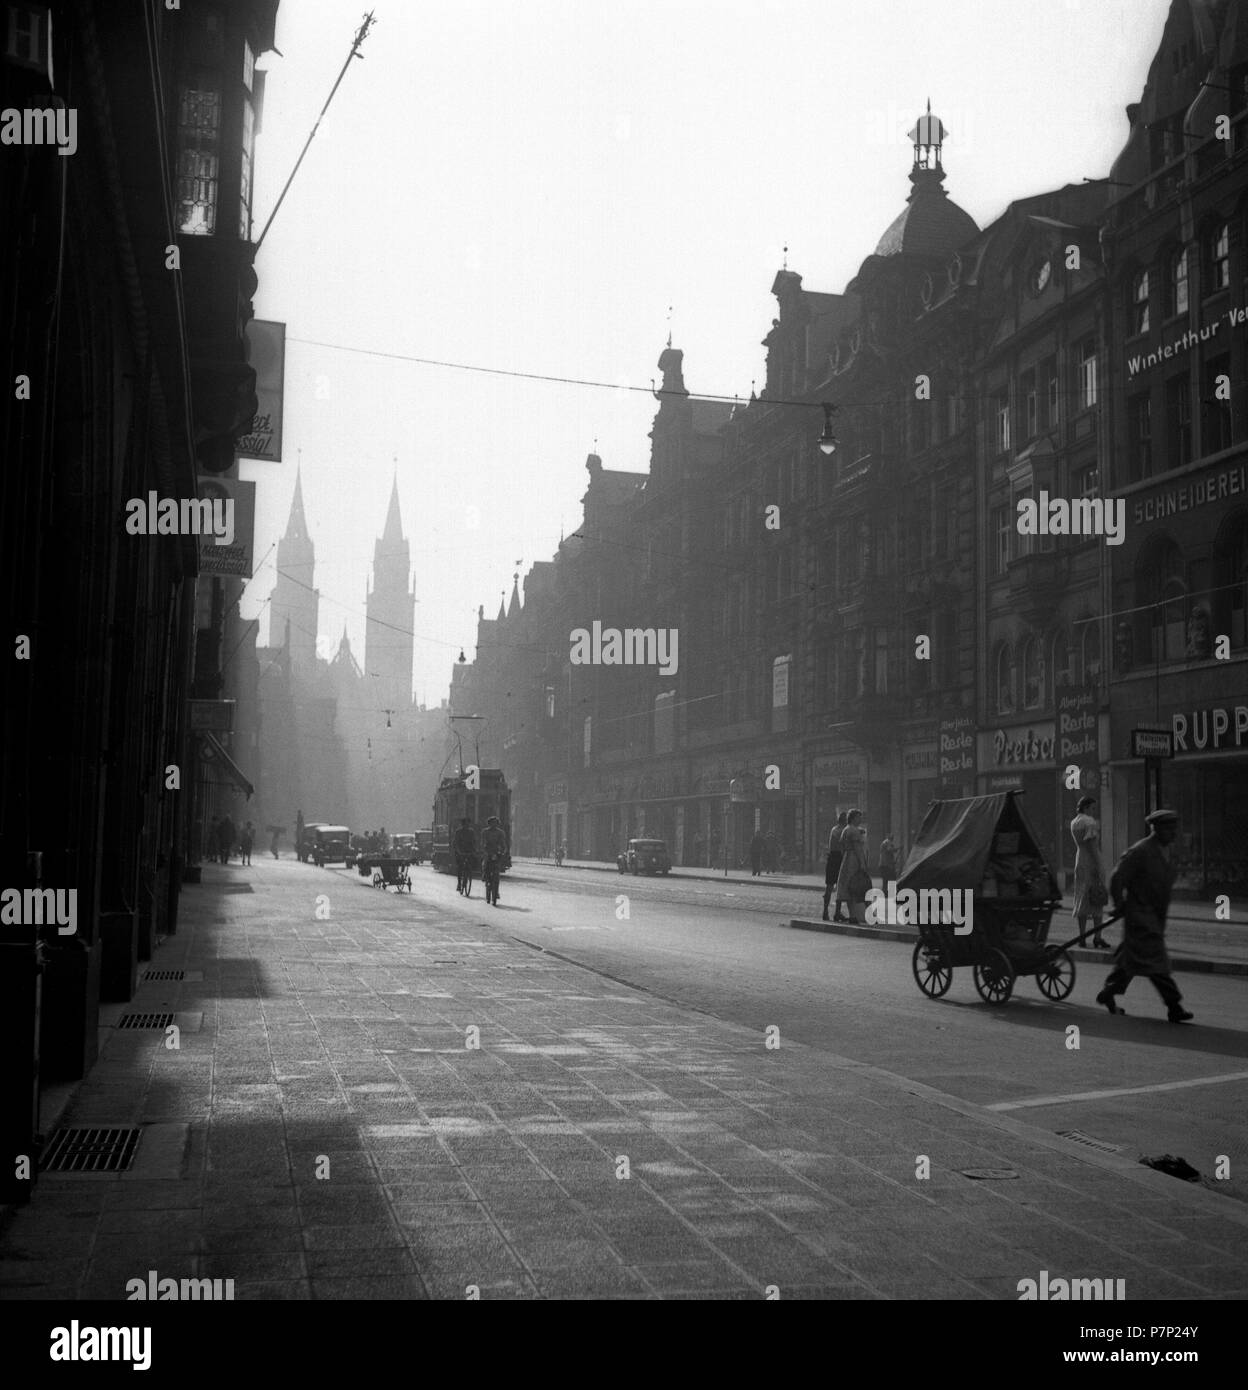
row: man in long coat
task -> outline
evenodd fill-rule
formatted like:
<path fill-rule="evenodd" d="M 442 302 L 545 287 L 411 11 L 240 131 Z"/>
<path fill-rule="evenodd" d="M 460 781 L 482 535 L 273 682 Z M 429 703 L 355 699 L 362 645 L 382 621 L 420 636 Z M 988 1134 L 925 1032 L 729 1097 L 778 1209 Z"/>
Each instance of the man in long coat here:
<path fill-rule="evenodd" d="M 1176 876 L 1168 851 L 1177 834 L 1177 812 L 1158 809 L 1145 818 L 1151 833 L 1130 847 L 1120 859 L 1108 887 L 1117 909 L 1124 913 L 1124 938 L 1115 953 L 1115 967 L 1096 999 L 1112 1013 L 1124 1012 L 1115 1004 L 1115 997 L 1124 993 L 1134 975 L 1148 975 L 1167 1007 L 1169 1021 L 1179 1023 L 1188 1021 L 1194 1016 L 1182 1008 L 1180 992 L 1172 976 L 1164 935 L 1172 885 Z"/>

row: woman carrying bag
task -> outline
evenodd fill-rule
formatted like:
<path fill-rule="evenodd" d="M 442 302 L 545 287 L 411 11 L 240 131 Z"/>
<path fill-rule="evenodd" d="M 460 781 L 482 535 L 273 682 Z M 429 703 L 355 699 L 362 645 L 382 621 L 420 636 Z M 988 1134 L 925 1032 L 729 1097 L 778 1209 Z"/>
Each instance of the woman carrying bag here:
<path fill-rule="evenodd" d="M 869 872 L 865 831 L 860 825 L 862 813 L 859 809 L 849 811 L 845 828 L 840 838 L 842 856 L 837 885 L 838 903 L 843 900 L 848 907 L 850 923 L 860 924 L 856 909 L 857 904 L 865 904 L 866 894 L 872 886 L 872 880 Z"/>

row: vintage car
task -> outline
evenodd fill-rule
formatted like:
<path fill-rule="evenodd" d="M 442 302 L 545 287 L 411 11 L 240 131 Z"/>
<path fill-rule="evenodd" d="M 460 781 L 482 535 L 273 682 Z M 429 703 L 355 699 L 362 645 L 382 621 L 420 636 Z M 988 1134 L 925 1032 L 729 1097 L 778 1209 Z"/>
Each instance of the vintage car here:
<path fill-rule="evenodd" d="M 351 833 L 348 827 L 339 825 L 319 824 L 312 831 L 311 857 L 316 866 L 323 866 L 328 863 L 342 863 L 350 866 L 355 862 L 356 854 L 351 844 Z"/>
<path fill-rule="evenodd" d="M 390 852 L 392 856 L 408 859 L 412 863 L 420 864 L 424 857 L 415 832 L 394 833 L 391 837 Z"/>
<path fill-rule="evenodd" d="M 635 875 L 642 873 L 669 874 L 671 869 L 671 861 L 666 842 L 660 839 L 646 838 L 630 839 L 626 851 L 617 856 L 617 866 L 621 873 L 629 872 Z"/>

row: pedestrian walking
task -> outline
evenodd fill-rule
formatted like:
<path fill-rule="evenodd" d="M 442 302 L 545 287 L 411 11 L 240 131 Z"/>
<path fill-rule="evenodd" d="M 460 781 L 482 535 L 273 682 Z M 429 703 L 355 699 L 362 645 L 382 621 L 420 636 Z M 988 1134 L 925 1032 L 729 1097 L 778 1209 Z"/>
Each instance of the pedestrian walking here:
<path fill-rule="evenodd" d="M 278 844 L 280 837 L 283 832 L 282 828 L 274 826 L 270 827 L 271 835 L 270 848 L 272 855 L 275 859 L 279 858 Z"/>
<path fill-rule="evenodd" d="M 881 878 L 881 888 L 887 896 L 890 883 L 895 883 L 897 876 L 897 848 L 887 831 L 880 843 L 879 850 L 878 865 Z"/>
<path fill-rule="evenodd" d="M 756 830 L 750 843 L 749 850 L 752 876 L 760 876 L 764 857 L 767 849 L 767 843 L 760 830 Z"/>
<path fill-rule="evenodd" d="M 254 825 L 247 820 L 240 835 L 241 862 L 245 865 L 251 865 L 251 856 L 254 840 Z"/>
<path fill-rule="evenodd" d="M 774 875 L 779 867 L 780 854 L 778 842 L 773 831 L 767 835 L 765 842 L 765 851 L 764 858 L 767 872 Z"/>
<path fill-rule="evenodd" d="M 855 809 L 848 812 L 846 823 L 840 837 L 842 856 L 836 890 L 838 908 L 842 901 L 847 905 L 850 922 L 859 924 L 855 906 L 860 903 L 865 905 L 866 894 L 871 886 L 865 828 L 860 825 L 862 811 Z"/>
<path fill-rule="evenodd" d="M 1194 1015 L 1181 1007 L 1182 996 L 1172 976 L 1164 937 L 1170 896 L 1176 873 L 1170 859 L 1170 848 L 1177 834 L 1178 815 L 1175 811 L 1157 809 L 1144 819 L 1151 833 L 1128 849 L 1121 858 L 1110 881 L 1109 892 L 1124 921 L 1124 936 L 1115 953 L 1115 967 L 1095 1000 L 1114 1014 L 1126 1012 L 1114 1003 L 1136 975 L 1148 975 L 1166 1005 L 1169 1022 L 1177 1023 L 1190 1021 Z"/>
<path fill-rule="evenodd" d="M 306 860 L 305 838 L 305 823 L 301 808 L 297 813 L 295 839 L 296 858 L 301 862 Z"/>
<path fill-rule="evenodd" d="M 825 888 L 823 900 L 822 920 L 829 921 L 828 906 L 838 882 L 842 856 L 841 838 L 847 823 L 847 812 L 842 810 L 839 814 L 830 834 L 825 863 Z M 841 912 L 841 898 L 838 892 L 836 900 L 834 920 L 840 922 L 845 920 Z"/>
<path fill-rule="evenodd" d="M 220 817 L 214 816 L 211 821 L 207 834 L 207 842 L 206 849 L 207 857 L 210 862 L 216 862 L 219 855 L 220 827 Z"/>
<path fill-rule="evenodd" d="M 1087 918 L 1092 917 L 1094 929 L 1091 946 L 1105 950 L 1111 949 L 1103 935 L 1102 914 L 1108 898 L 1100 846 L 1100 824 L 1093 813 L 1097 804 L 1095 797 L 1085 796 L 1078 801 L 1076 815 L 1071 821 L 1069 829 L 1076 846 L 1076 856 L 1074 868 L 1074 900 L 1073 913 L 1081 935 L 1086 931 Z"/>
<path fill-rule="evenodd" d="M 227 814 L 222 820 L 219 831 L 219 839 L 221 862 L 228 864 L 235 844 L 237 832 L 232 821 Z"/>

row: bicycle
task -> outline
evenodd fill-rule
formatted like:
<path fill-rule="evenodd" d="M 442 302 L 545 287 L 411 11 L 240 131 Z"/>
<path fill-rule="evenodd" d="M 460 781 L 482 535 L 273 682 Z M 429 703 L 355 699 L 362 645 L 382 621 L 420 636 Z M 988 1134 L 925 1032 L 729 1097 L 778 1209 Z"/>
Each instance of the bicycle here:
<path fill-rule="evenodd" d="M 500 861 L 497 855 L 488 855 L 485 860 L 482 877 L 484 882 L 487 905 L 491 904 L 497 906 L 499 901 Z"/>
<path fill-rule="evenodd" d="M 466 897 L 470 897 L 473 878 L 473 857 L 468 854 L 460 854 L 457 859 L 457 891 Z"/>

